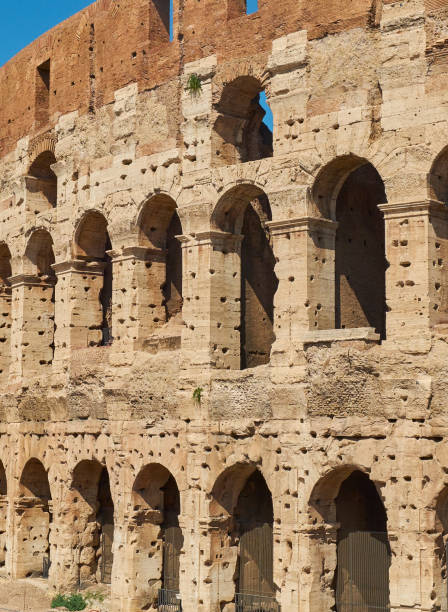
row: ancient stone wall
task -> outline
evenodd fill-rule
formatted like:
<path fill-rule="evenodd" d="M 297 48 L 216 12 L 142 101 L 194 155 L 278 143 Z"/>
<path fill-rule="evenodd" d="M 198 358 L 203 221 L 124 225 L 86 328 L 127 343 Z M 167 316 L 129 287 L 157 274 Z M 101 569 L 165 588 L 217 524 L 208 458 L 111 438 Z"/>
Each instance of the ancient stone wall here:
<path fill-rule="evenodd" d="M 448 4 L 441 0 L 324 0 L 259 0 L 259 11 L 247 16 L 242 0 L 174 0 L 174 40 L 170 43 L 166 4 L 157 0 L 100 0 L 35 41 L 0 70 L 0 593 L 21 580 L 33 587 L 47 572 L 49 590 L 65 591 L 110 585 L 111 612 L 155 611 L 159 597 L 180 597 L 185 612 L 246 612 L 248 597 L 261 597 L 268 612 L 348 610 L 347 597 L 362 609 L 434 611 L 447 609 L 446 544 L 448 537 L 448 418 L 446 412 L 448 345 L 448 91 L 445 84 Z M 259 102 L 263 90 L 274 115 L 272 144 Z M 200 92 L 187 90 L 191 74 L 200 80 Z"/>

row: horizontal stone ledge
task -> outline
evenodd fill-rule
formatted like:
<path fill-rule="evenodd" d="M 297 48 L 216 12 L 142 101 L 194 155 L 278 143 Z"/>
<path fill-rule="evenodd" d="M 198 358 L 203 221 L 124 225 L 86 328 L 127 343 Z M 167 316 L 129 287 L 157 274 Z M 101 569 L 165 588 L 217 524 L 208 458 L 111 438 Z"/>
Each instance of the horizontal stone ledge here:
<path fill-rule="evenodd" d="M 314 344 L 334 342 L 355 341 L 380 342 L 380 334 L 377 333 L 374 328 L 368 327 L 364 327 L 362 328 L 337 329 L 319 330 L 305 332 L 297 339 L 304 344 Z"/>

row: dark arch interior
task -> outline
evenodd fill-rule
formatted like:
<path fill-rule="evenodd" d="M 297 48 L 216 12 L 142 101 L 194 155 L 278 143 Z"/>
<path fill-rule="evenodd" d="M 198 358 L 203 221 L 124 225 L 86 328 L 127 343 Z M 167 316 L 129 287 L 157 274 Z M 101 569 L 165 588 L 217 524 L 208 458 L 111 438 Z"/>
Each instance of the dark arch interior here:
<path fill-rule="evenodd" d="M 56 162 L 54 154 L 50 151 L 44 151 L 35 159 L 30 168 L 28 173 L 29 179 L 27 182 L 28 191 L 30 192 L 32 201 L 36 206 L 37 211 L 41 210 L 42 206 L 47 207 L 55 207 L 57 203 L 57 178 L 50 166 Z"/>
<path fill-rule="evenodd" d="M 242 229 L 243 239 L 241 252 L 241 368 L 253 367 L 268 363 L 270 358 L 270 352 L 274 337 L 273 325 L 274 307 L 274 296 L 278 286 L 278 280 L 274 272 L 275 260 L 266 224 L 272 217 L 268 197 L 263 194 L 249 203 L 245 209 Z"/>
<path fill-rule="evenodd" d="M 144 208 L 139 222 L 139 241 L 142 246 L 153 247 L 162 250 L 165 254 L 165 265 L 158 282 L 162 292 L 162 298 L 165 310 L 166 322 L 181 312 L 183 303 L 182 292 L 182 245 L 176 237 L 182 234 L 182 228 L 175 201 L 165 194 L 160 194 L 150 199 Z M 155 276 L 154 265 L 152 265 L 151 279 Z"/>
<path fill-rule="evenodd" d="M 101 344 L 106 345 L 112 343 L 112 303 L 113 281 L 113 269 L 111 257 L 108 252 L 112 247 L 105 217 L 101 213 L 94 211 L 90 211 L 82 220 L 77 232 L 75 242 L 75 253 L 78 258 L 87 261 L 95 261 L 104 264 L 103 275 L 103 283 L 98 298 L 101 304 L 102 318 L 101 325 L 102 337 Z"/>
<path fill-rule="evenodd" d="M 7 495 L 7 481 L 6 472 L 2 462 L 0 462 L 0 496 L 4 496 Z"/>
<path fill-rule="evenodd" d="M 376 609 L 386 610 L 389 603 L 389 570 L 391 553 L 387 533 L 387 515 L 383 504 L 373 482 L 363 473 L 357 470 L 352 473 L 341 485 L 336 501 L 336 516 L 339 526 L 337 538 L 337 565 L 335 577 L 336 605 L 338 612 L 351 612 L 354 606 L 365 610 Z"/>
<path fill-rule="evenodd" d="M 159 464 L 152 464 L 144 467 L 139 474 L 134 485 L 134 509 L 136 513 L 136 522 L 137 526 L 135 530 L 136 548 L 134 555 L 134 564 L 140 568 L 139 604 L 142 609 L 152 605 L 156 599 L 157 593 L 149 586 L 153 584 L 171 592 L 179 593 L 180 557 L 183 544 L 183 536 L 179 522 L 180 506 L 180 494 L 175 478 L 166 468 Z M 150 567 L 146 562 L 147 557 L 156 558 L 160 555 L 160 565 L 154 564 Z M 162 515 L 158 520 L 154 521 L 155 511 L 159 511 Z"/>
<path fill-rule="evenodd" d="M 237 78 L 224 87 L 220 101 L 217 106 L 218 116 L 214 125 L 214 136 L 213 140 L 215 165 L 226 165 L 262 159 L 273 155 L 273 139 L 271 130 L 263 122 L 265 111 L 260 104 L 260 93 L 263 89 L 262 85 L 256 78 L 249 76 L 243 76 Z"/>
<path fill-rule="evenodd" d="M 0 285 L 5 286 L 9 284 L 8 278 L 12 275 L 11 262 L 11 256 L 10 251 L 8 247 L 4 242 L 0 246 Z"/>
<path fill-rule="evenodd" d="M 386 306 L 385 299 L 385 275 L 387 264 L 385 256 L 385 233 L 383 217 L 378 205 L 386 202 L 384 183 L 372 164 L 365 164 L 352 172 L 345 181 L 338 195 L 336 203 L 336 220 L 339 224 L 336 235 L 335 272 L 335 328 L 347 328 L 374 327 L 384 339 Z"/>
<path fill-rule="evenodd" d="M 45 230 L 38 230 L 32 234 L 26 249 L 26 256 L 34 268 L 36 274 L 40 277 L 55 278 L 55 274 L 52 265 L 55 261 L 53 246 L 53 241 L 50 234 Z"/>
<path fill-rule="evenodd" d="M 19 578 L 44 576 L 44 566 L 50 556 L 50 526 L 52 519 L 49 503 L 51 499 L 51 495 L 47 472 L 40 461 L 34 458 L 28 461 L 23 470 L 20 480 L 18 504 L 20 508 L 21 499 L 26 498 L 26 502 L 17 517 L 18 531 L 18 549 L 19 547 L 17 574 Z"/>
<path fill-rule="evenodd" d="M 252 594 L 270 597 L 274 596 L 273 569 L 273 508 L 272 497 L 262 474 L 256 469 L 247 480 L 239 496 L 234 515 L 239 542 L 239 564 L 236 582 L 236 592 L 243 594 Z"/>
<path fill-rule="evenodd" d="M 79 583 L 101 583 L 110 584 L 112 576 L 114 529 L 114 506 L 111 493 L 108 469 L 95 460 L 86 460 L 79 463 L 74 470 L 72 488 L 75 493 L 73 497 L 74 501 L 76 524 L 81 531 L 77 534 L 80 539 L 80 548 L 95 549 L 95 556 L 86 556 L 91 560 L 79 566 Z M 84 535 L 84 533 L 89 534 L 90 539 Z"/>

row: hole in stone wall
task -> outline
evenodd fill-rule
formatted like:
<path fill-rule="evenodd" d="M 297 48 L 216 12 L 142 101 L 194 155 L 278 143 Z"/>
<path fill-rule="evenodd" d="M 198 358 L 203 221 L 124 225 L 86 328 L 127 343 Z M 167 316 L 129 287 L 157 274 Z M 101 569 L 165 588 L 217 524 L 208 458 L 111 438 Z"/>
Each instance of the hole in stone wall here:
<path fill-rule="evenodd" d="M 242 76 L 225 85 L 219 102 L 216 106 L 217 116 L 214 124 L 212 136 L 212 150 L 214 154 L 212 162 L 214 166 L 228 165 L 261 159 L 273 156 L 273 136 L 271 130 L 264 121 L 266 112 L 260 103 L 260 95 L 263 91 L 262 85 L 256 78 L 249 76 Z"/>
<path fill-rule="evenodd" d="M 49 59 L 37 67 L 36 74 L 35 97 L 35 118 L 37 126 L 41 126 L 48 123 L 50 110 L 50 92 L 51 70 L 51 63 Z"/>

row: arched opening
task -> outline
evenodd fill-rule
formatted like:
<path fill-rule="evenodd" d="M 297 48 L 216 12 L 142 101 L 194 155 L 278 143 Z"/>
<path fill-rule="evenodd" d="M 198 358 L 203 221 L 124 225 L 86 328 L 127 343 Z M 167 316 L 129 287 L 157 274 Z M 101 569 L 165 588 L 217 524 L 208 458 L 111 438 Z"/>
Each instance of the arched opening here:
<path fill-rule="evenodd" d="M 335 329 L 348 329 L 368 327 L 374 328 L 384 339 L 386 334 L 386 300 L 385 277 L 387 265 L 385 254 L 385 230 L 384 219 L 378 205 L 386 203 L 386 195 L 383 181 L 374 167 L 364 159 L 353 156 L 346 156 L 334 160 L 320 173 L 314 188 L 314 201 L 317 206 L 317 213 L 337 222 L 335 245 L 335 266 L 334 281 Z"/>
<path fill-rule="evenodd" d="M 73 547 L 76 551 L 77 556 L 75 561 L 78 567 L 78 584 L 82 586 L 92 584 L 111 584 L 113 561 L 114 522 L 114 506 L 111 494 L 108 470 L 95 460 L 84 460 L 77 465 L 74 471 L 71 489 L 71 506 L 73 510 L 73 522 L 74 538 Z"/>
<path fill-rule="evenodd" d="M 149 199 L 142 211 L 139 221 L 139 244 L 147 249 L 147 256 L 146 271 L 141 281 L 142 289 L 148 300 L 147 309 L 148 324 L 147 330 L 169 322 L 181 324 L 182 300 L 182 250 L 180 242 L 176 237 L 182 234 L 182 229 L 175 201 L 168 196 L 161 193 Z"/>
<path fill-rule="evenodd" d="M 315 487 L 310 501 L 312 530 L 310 544 L 312 548 L 315 583 L 311 596 L 311 604 L 313 608 L 327 609 L 334 608 L 339 612 L 350 612 L 354 609 L 365 610 L 389 610 L 389 569 L 391 561 L 391 553 L 387 531 L 387 515 L 382 501 L 374 484 L 367 475 L 353 467 L 345 467 L 327 474 Z"/>
<path fill-rule="evenodd" d="M 23 329 L 23 353 L 22 358 L 24 370 L 38 374 L 44 368 L 52 363 L 54 356 L 55 310 L 55 294 L 56 276 L 52 266 L 55 262 L 52 237 L 46 230 L 41 229 L 34 232 L 29 239 L 25 252 L 24 271 L 32 276 L 24 296 Z"/>
<path fill-rule="evenodd" d="M 362 471 L 354 471 L 341 485 L 336 502 L 336 516 L 339 526 L 337 540 L 337 566 L 335 580 L 336 600 L 338 612 L 350 612 L 354 606 L 363 609 L 389 610 L 389 570 L 391 555 L 387 532 L 387 516 L 382 502 L 372 481 Z"/>
<path fill-rule="evenodd" d="M 11 358 L 10 350 L 11 330 L 12 321 L 11 312 L 11 288 L 9 279 L 12 275 L 11 264 L 11 254 L 8 246 L 4 243 L 0 243 L 0 380 L 6 380 L 8 377 Z"/>
<path fill-rule="evenodd" d="M 55 207 L 57 203 L 57 178 L 52 169 L 51 166 L 56 163 L 56 159 L 54 155 L 51 151 L 44 151 L 36 158 L 30 167 L 26 180 L 27 192 L 27 208 L 29 212 L 37 214 L 44 211 Z"/>
<path fill-rule="evenodd" d="M 448 603 L 448 568 L 447 564 L 448 554 L 448 487 L 445 487 L 438 497 L 435 510 L 435 556 L 438 566 L 435 571 L 435 590 L 437 598 L 434 602 L 438 609 L 443 610 L 447 609 Z"/>
<path fill-rule="evenodd" d="M 41 577 L 48 577 L 48 570 L 51 559 L 50 532 L 52 519 L 51 496 L 47 472 L 40 461 L 34 458 L 28 461 L 23 470 L 19 485 L 19 495 L 15 503 L 16 519 L 17 547 L 16 564 L 16 578 Z"/>
<path fill-rule="evenodd" d="M 238 465 L 227 470 L 219 477 L 213 489 L 211 499 L 211 511 L 213 523 L 216 528 L 212 536 L 211 552 L 217 574 L 216 581 L 219 586 L 218 601 L 221 610 L 227 605 L 235 602 L 237 610 L 266 610 L 276 612 L 278 608 L 275 598 L 275 589 L 273 571 L 273 509 L 272 496 L 261 473 L 251 465 Z"/>
<path fill-rule="evenodd" d="M 104 216 L 97 211 L 89 211 L 80 222 L 75 237 L 75 257 L 85 263 L 84 274 L 80 279 L 84 286 L 84 303 L 79 305 L 81 315 L 88 330 L 87 337 L 87 346 L 108 345 L 112 343 L 112 299 L 113 277 L 112 261 L 109 252 L 112 248 L 107 228 L 107 222 Z M 79 296 L 83 295 L 79 292 Z"/>
<path fill-rule="evenodd" d="M 224 261 L 223 265 L 225 269 L 234 270 L 232 278 L 228 280 L 229 288 L 223 287 L 218 297 L 227 309 L 227 324 L 238 345 L 234 349 L 239 357 L 239 367 L 246 368 L 258 366 L 269 362 L 271 349 L 274 339 L 273 325 L 274 305 L 274 297 L 278 284 L 278 280 L 275 274 L 275 262 L 268 225 L 272 217 L 269 200 L 266 194 L 252 185 L 242 185 L 232 189 L 220 199 L 213 217 L 214 224 L 221 230 L 230 233 L 236 238 L 242 236 L 242 241 L 233 240 L 231 249 L 225 249 L 225 257 L 229 262 Z M 223 293 L 227 288 L 228 294 Z M 239 313 L 237 307 L 240 303 Z"/>
<path fill-rule="evenodd" d="M 259 80 L 251 76 L 241 76 L 224 86 L 221 97 L 216 106 L 217 117 L 214 124 L 212 138 L 213 166 L 222 166 L 258 160 L 273 156 L 273 137 L 272 132 L 263 120 L 266 112 L 260 103 L 260 94 L 265 90 Z"/>
<path fill-rule="evenodd" d="M 7 481 L 5 469 L 2 462 L 0 460 L 0 569 L 5 567 L 6 559 L 8 537 L 7 536 L 7 516 L 8 514 Z"/>
<path fill-rule="evenodd" d="M 179 593 L 180 557 L 183 544 L 183 534 L 179 523 L 180 507 L 180 497 L 177 484 L 172 474 L 160 464 L 152 464 L 144 467 L 138 475 L 133 487 L 133 513 L 131 528 L 134 534 L 133 559 L 133 571 L 132 578 L 135 591 L 135 605 L 142 610 L 151 609 L 166 605 L 170 609 L 177 610 L 180 605 Z"/>

